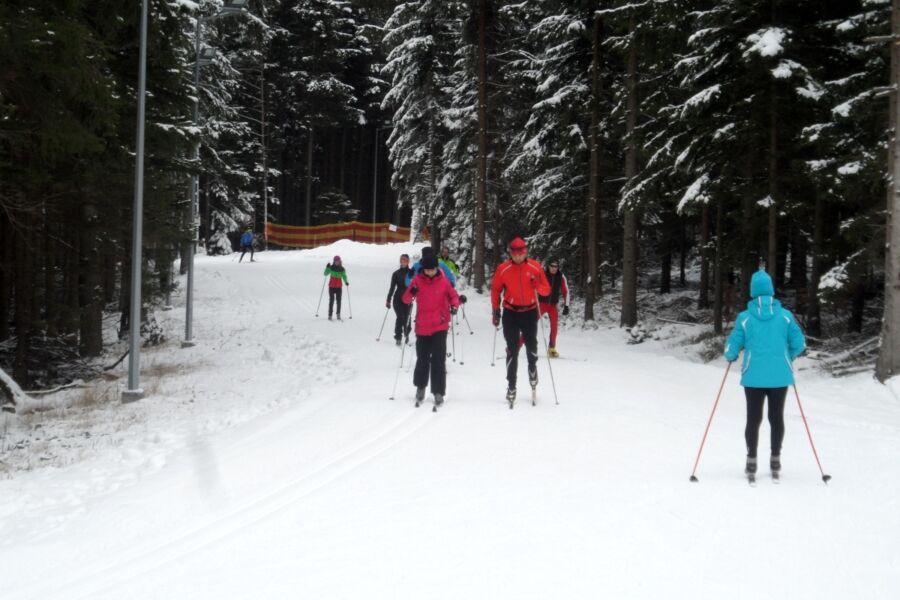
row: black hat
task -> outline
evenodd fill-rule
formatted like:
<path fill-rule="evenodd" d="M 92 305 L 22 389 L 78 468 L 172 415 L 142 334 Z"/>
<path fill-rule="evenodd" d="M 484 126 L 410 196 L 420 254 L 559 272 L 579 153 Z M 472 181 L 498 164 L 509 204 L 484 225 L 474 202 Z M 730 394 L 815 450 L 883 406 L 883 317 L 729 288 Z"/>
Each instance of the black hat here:
<path fill-rule="evenodd" d="M 427 246 L 422 248 L 422 250 L 421 254 L 423 258 L 427 256 L 434 255 L 434 250 L 431 246 Z"/>
<path fill-rule="evenodd" d="M 434 269 L 438 268 L 438 263 L 437 258 L 432 254 L 422 257 L 420 264 L 422 269 Z"/>

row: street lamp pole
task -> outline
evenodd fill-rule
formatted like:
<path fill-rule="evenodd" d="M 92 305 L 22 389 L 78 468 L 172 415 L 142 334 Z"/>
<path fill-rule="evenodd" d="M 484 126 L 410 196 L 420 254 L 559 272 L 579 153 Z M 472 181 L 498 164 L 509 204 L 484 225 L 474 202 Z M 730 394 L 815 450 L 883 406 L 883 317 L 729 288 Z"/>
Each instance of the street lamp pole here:
<path fill-rule="evenodd" d="M 137 129 L 135 177 L 135 188 L 133 213 L 132 268 L 130 307 L 130 323 L 128 389 L 122 393 L 122 402 L 130 402 L 138 400 L 143 397 L 143 390 L 139 387 L 140 349 L 142 253 L 142 233 L 144 154 L 144 133 L 146 86 L 146 66 L 148 15 L 148 4 L 150 0 L 142 0 L 140 33 Z"/>
<path fill-rule="evenodd" d="M 376 243 L 376 212 L 377 190 L 378 158 L 378 146 L 379 128 L 376 124 L 375 130 L 374 149 L 373 179 L 372 220 L 372 244 Z"/>

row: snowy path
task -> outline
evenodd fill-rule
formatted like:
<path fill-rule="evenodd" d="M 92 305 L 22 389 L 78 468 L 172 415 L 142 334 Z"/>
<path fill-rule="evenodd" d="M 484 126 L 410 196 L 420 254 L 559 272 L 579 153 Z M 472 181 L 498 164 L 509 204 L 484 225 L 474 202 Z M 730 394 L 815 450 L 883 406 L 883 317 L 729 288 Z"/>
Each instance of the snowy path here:
<path fill-rule="evenodd" d="M 487 298 L 472 298 L 467 311 L 475 335 L 460 327 L 457 344 L 466 364 L 449 363 L 447 402 L 439 414 L 412 405 L 411 373 L 402 372 L 396 401 L 389 400 L 401 352 L 391 344 L 392 314 L 380 344 L 376 343 L 390 272 L 404 246 L 374 248 L 343 242 L 331 248 L 293 253 L 260 253 L 258 264 L 239 264 L 229 257 L 199 259 L 194 350 L 166 349 L 172 360 L 189 360 L 189 371 L 171 376 L 159 395 L 118 410 L 155 413 L 148 426 L 165 429 L 149 442 L 59 469 L 24 474 L 0 483 L 0 570 L 5 598 L 496 598 L 895 598 L 900 592 L 900 402 L 865 376 L 835 380 L 805 373 L 799 388 L 824 466 L 835 478 L 828 487 L 821 482 L 793 396 L 788 406 L 782 485 L 771 485 L 765 468 L 754 490 L 743 480 L 743 399 L 736 375 L 727 383 L 699 469 L 700 484 L 687 482 L 724 365 L 700 365 L 666 356 L 660 343 L 626 346 L 619 330 L 561 331 L 559 347 L 566 359 L 552 363 L 561 406 L 554 406 L 546 360 L 542 358 L 538 407 L 521 397 L 513 412 L 505 406 L 502 361 L 490 367 L 492 335 Z M 324 263 L 336 252 L 342 254 L 351 281 L 352 321 L 344 298 L 343 322 L 327 322 L 325 306 L 315 319 Z M 183 311 L 168 314 L 176 337 Z M 176 405 L 190 403 L 188 419 Z"/>

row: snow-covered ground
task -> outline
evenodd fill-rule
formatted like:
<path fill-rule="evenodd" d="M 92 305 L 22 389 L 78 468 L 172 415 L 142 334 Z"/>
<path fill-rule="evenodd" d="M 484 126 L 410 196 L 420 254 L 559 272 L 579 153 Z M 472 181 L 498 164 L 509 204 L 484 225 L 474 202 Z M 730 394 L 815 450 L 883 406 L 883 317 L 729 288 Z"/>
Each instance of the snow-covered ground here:
<path fill-rule="evenodd" d="M 3 599 L 162 598 L 447 599 L 689 598 L 894 599 L 900 588 L 900 401 L 866 374 L 837 380 L 804 369 L 798 385 L 823 467 L 834 479 L 823 484 L 793 395 L 787 407 L 783 483 L 773 486 L 764 467 L 757 488 L 749 487 L 742 476 L 744 401 L 736 373 L 728 378 L 698 470 L 699 483 L 687 482 L 724 370 L 723 361 L 705 365 L 678 358 L 659 340 L 629 346 L 621 329 L 582 330 L 574 321 L 559 334 L 562 358 L 551 363 L 560 405 L 555 405 L 546 358 L 541 358 L 538 406 L 523 398 L 512 412 L 505 403 L 502 360 L 490 366 L 493 337 L 488 299 L 469 291 L 468 315 L 474 334 L 463 324 L 456 333 L 456 361 L 448 360 L 447 403 L 438 414 L 414 406 L 411 373 L 404 364 L 395 401 L 389 401 L 402 352 L 391 343 L 392 314 L 378 343 L 390 273 L 407 245 L 374 247 L 342 242 L 316 251 L 259 253 L 259 262 L 238 264 L 233 256 L 198 258 L 194 349 L 179 349 L 184 307 L 161 315 L 171 340 L 142 354 L 149 397 L 130 405 L 107 401 L 117 389 L 65 412 L 40 413 L 4 422 L 3 461 L 10 465 L 0 483 L 0 587 Z M 342 254 L 351 284 L 341 322 L 328 322 L 325 304 L 315 318 L 324 265 L 335 253 Z M 762 424 L 760 455 L 767 453 L 768 424 Z"/>

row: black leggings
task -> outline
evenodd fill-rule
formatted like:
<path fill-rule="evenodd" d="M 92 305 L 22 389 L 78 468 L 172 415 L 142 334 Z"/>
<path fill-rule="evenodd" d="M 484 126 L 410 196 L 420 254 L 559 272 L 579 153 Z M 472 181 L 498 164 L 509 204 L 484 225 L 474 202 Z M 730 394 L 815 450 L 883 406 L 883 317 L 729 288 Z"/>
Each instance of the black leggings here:
<path fill-rule="evenodd" d="M 520 336 L 524 341 L 529 371 L 535 370 L 538 358 L 537 346 L 538 311 L 536 307 L 533 311 L 517 312 L 505 309 L 502 315 L 503 334 L 507 345 L 506 351 L 507 379 L 509 388 L 516 389 L 519 346 Z"/>
<path fill-rule="evenodd" d="M 341 307 L 342 288 L 333 288 L 329 287 L 329 304 L 328 311 L 329 317 L 332 316 L 334 305 L 336 299 L 337 309 L 337 316 L 340 317 Z"/>
<path fill-rule="evenodd" d="M 408 320 L 411 308 L 411 305 L 403 303 L 399 294 L 394 298 L 393 307 L 396 315 L 396 319 L 394 331 L 394 339 L 399 341 L 404 335 L 408 339 L 411 327 Z"/>
<path fill-rule="evenodd" d="M 445 395 L 446 387 L 446 353 L 447 331 L 443 330 L 424 337 L 417 335 L 416 345 L 417 359 L 414 374 L 414 384 L 418 389 L 428 386 L 430 373 L 431 393 Z"/>
<path fill-rule="evenodd" d="M 762 388 L 744 387 L 745 391 L 747 411 L 747 420 L 745 430 L 745 436 L 748 457 L 756 457 L 759 437 L 759 431 L 763 415 L 763 405 L 768 396 L 768 417 L 771 433 L 771 453 L 779 456 L 785 431 L 784 420 L 784 409 L 787 392 L 787 387 L 773 388 Z"/>

